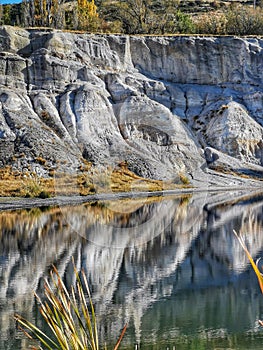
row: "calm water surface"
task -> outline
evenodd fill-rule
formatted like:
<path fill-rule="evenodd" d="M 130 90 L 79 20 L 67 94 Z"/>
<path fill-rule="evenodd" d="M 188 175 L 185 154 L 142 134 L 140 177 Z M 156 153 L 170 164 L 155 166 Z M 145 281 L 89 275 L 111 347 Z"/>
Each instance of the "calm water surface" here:
<path fill-rule="evenodd" d="M 139 349 L 202 350 L 239 349 L 254 350 L 263 348 L 263 328 L 259 327 L 258 320 L 263 318 L 263 299 L 257 281 L 239 244 L 233 234 L 233 229 L 242 232 L 254 258 L 263 256 L 263 194 L 250 195 L 239 192 L 209 193 L 164 198 L 100 202 L 74 206 L 0 212 L 0 350 L 29 349 L 29 342 L 16 328 L 13 318 L 15 311 L 42 326 L 42 321 L 31 292 L 36 291 L 41 295 L 44 279 L 54 263 L 68 285 L 75 284 L 70 260 L 73 255 L 78 269 L 84 268 L 88 277 L 100 325 L 100 338 L 110 344 L 114 342 L 124 324 L 128 321 L 128 329 L 121 349 L 134 349 L 136 343 Z"/>

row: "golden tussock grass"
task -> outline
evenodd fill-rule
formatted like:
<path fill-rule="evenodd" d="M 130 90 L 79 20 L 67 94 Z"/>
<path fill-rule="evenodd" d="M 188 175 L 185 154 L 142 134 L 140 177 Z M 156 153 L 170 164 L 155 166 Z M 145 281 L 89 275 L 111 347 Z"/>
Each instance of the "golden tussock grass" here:
<path fill-rule="evenodd" d="M 126 192 L 153 191 L 160 191 L 168 189 L 174 189 L 190 187 L 189 181 L 185 175 L 179 174 L 179 184 L 176 184 L 171 181 L 164 181 L 144 178 L 137 175 L 128 169 L 126 165 L 121 165 L 113 170 L 109 168 L 101 170 L 94 168 L 84 167 L 74 174 L 59 173 L 54 170 L 49 171 L 49 178 L 38 177 L 36 174 L 30 172 L 22 173 L 17 171 L 13 171 L 10 166 L 0 169 L 0 197 L 32 197 L 47 198 L 57 196 L 66 196 L 79 195 L 84 196 L 97 193 Z"/>

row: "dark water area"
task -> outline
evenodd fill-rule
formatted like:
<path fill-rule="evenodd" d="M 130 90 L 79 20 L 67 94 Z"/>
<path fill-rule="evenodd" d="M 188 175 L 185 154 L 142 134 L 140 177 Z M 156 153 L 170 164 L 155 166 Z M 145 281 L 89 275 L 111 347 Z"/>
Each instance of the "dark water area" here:
<path fill-rule="evenodd" d="M 124 324 L 129 323 L 121 349 L 203 350 L 238 349 L 254 350 L 263 348 L 263 328 L 259 326 L 258 320 L 263 318 L 263 298 L 253 271 L 233 231 L 241 232 L 254 259 L 263 256 L 263 193 L 227 192 L 223 193 L 202 193 L 190 195 L 98 202 L 79 205 L 14 211 L 2 211 L 0 215 L 0 350 L 29 349 L 30 342 L 17 328 L 13 319 L 14 312 L 21 314 L 39 325 L 44 326 L 32 291 L 42 294 L 44 282 L 53 264 L 57 267 L 65 282 L 69 286 L 75 283 L 71 260 L 73 255 L 78 270 L 84 268 L 90 285 L 98 319 L 100 339 L 110 345 L 115 342 Z"/>

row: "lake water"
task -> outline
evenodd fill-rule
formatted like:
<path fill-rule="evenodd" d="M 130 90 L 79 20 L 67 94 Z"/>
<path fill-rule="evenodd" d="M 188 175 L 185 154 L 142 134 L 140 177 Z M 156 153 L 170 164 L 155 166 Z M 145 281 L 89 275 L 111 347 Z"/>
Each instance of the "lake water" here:
<path fill-rule="evenodd" d="M 263 348 L 263 328 L 259 326 L 258 320 L 263 318 L 263 299 L 255 276 L 242 249 L 233 233 L 233 229 L 242 233 L 254 258 L 263 257 L 263 193 L 226 192 L 222 193 L 202 193 L 191 195 L 89 203 L 84 205 L 0 212 L 1 239 L 0 252 L 0 350 L 29 349 L 30 343 L 16 327 L 13 316 L 16 311 L 41 326 L 42 322 L 32 292 L 36 291 L 41 294 L 45 278 L 54 264 L 63 276 L 66 284 L 70 286 L 74 282 L 71 261 L 73 255 L 77 267 L 85 269 L 92 292 L 98 318 L 100 338 L 110 344 L 115 342 L 124 324 L 128 322 L 128 328 L 121 349 L 139 349 L 202 350 L 239 349 L 254 350 Z"/>

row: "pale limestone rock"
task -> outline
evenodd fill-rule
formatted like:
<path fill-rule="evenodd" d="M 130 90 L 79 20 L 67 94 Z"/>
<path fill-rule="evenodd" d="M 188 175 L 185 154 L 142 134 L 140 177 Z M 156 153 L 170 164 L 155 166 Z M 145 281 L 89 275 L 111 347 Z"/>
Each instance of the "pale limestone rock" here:
<path fill-rule="evenodd" d="M 106 84 L 109 91 L 114 102 L 119 102 L 124 100 L 128 97 L 133 95 L 137 95 L 137 91 L 135 88 L 131 87 L 123 82 L 123 79 L 121 79 L 120 75 L 116 74 L 107 74 L 105 78 Z"/>
<path fill-rule="evenodd" d="M 7 123 L 5 118 L 4 117 L 2 111 L 0 114 L 0 140 L 2 141 L 9 140 L 7 141 L 12 142 L 14 141 L 16 137 L 15 133 L 11 130 Z M 1 95 L 0 98 L 1 100 Z"/>
<path fill-rule="evenodd" d="M 49 127 L 61 138 L 67 138 L 68 134 L 66 129 L 61 119 L 57 109 L 56 107 L 48 97 L 47 94 L 44 94 L 41 92 L 31 96 L 33 103 L 34 109 L 37 114 L 43 123 L 44 123 Z"/>
<path fill-rule="evenodd" d="M 209 145 L 246 163 L 249 168 L 251 163 L 262 165 L 262 113 L 263 109 L 262 64 L 262 40 L 256 38 L 212 37 L 133 37 L 117 35 L 95 35 L 66 33 L 48 30 L 27 30 L 2 26 L 0 30 L 0 86 L 7 97 L 9 103 L 3 103 L 2 124 L 3 145 L 1 155 L 2 164 L 10 163 L 15 149 L 25 153 L 26 157 L 23 166 L 33 161 L 39 155 L 45 155 L 52 166 L 56 166 L 63 148 L 69 150 L 68 170 L 74 171 L 83 155 L 95 165 L 114 167 L 126 159 L 130 169 L 141 175 L 158 179 L 177 180 L 179 172 L 186 172 L 195 185 L 208 181 L 213 184 L 218 181 L 211 169 L 204 174 L 206 166 L 203 150 Z M 21 161 L 12 164 L 16 168 L 21 169 Z M 221 112 L 224 105 L 228 106 L 227 111 Z M 233 177 L 233 184 L 241 182 Z M 43 174 L 46 170 L 40 167 Z M 49 142 L 53 145 L 51 150 Z"/>
<path fill-rule="evenodd" d="M 0 57 L 0 84 L 9 87 L 13 87 L 17 89 L 26 89 L 26 82 L 27 60 L 18 55 L 7 52 L 1 52 Z"/>
<path fill-rule="evenodd" d="M 129 145 L 147 158 L 152 159 L 152 165 L 159 178 L 170 179 L 175 178 L 177 173 L 184 173 L 188 171 L 193 171 L 204 162 L 203 161 L 195 144 L 191 139 L 189 133 L 181 121 L 177 117 L 173 116 L 167 108 L 146 97 L 133 96 L 128 98 L 122 103 L 115 105 L 115 111 L 121 132 L 124 138 Z M 196 156 L 194 160 L 191 153 L 194 152 Z"/>
<path fill-rule="evenodd" d="M 201 112 L 203 109 L 205 101 L 205 96 L 198 91 L 198 89 L 194 88 L 189 88 L 191 89 L 187 90 L 186 95 L 187 106 L 186 115 L 188 118 L 199 116 Z"/>
<path fill-rule="evenodd" d="M 0 29 L 0 50 L 2 51 L 6 51 L 16 53 L 20 50 L 24 49 L 26 47 L 30 46 L 30 34 L 28 31 L 21 28 L 14 27 L 10 26 L 2 26 Z"/>
<path fill-rule="evenodd" d="M 170 95 L 171 101 L 171 110 L 173 114 L 177 115 L 183 119 L 186 118 L 186 113 L 188 106 L 187 97 L 186 99 L 186 94 L 181 87 L 175 85 L 175 84 L 172 84 L 168 85 L 167 89 Z"/>
<path fill-rule="evenodd" d="M 170 94 L 167 90 L 166 86 L 163 82 L 151 80 L 149 79 L 150 80 L 144 82 L 144 91 L 147 96 L 151 99 L 158 102 L 163 105 L 170 109 L 171 109 L 172 105 L 171 102 L 171 98 Z"/>
<path fill-rule="evenodd" d="M 6 141 L 3 148 L 7 145 L 13 152 L 6 154 L 5 159 L 1 159 L 3 165 L 8 165 L 12 156 L 18 156 L 17 160 L 12 166 L 21 171 L 33 171 L 40 175 L 44 176 L 48 174 L 48 171 L 56 165 L 59 159 L 66 164 L 61 168 L 69 170 L 76 168 L 79 164 L 79 160 L 81 154 L 77 147 L 69 140 L 62 140 L 60 135 L 56 132 L 55 124 L 52 128 L 44 123 L 35 112 L 31 102 L 27 95 L 21 94 L 2 88 L 0 91 L 0 99 L 2 107 L 2 112 L 6 123 L 12 132 L 6 133 Z M 52 116 L 51 102 L 47 103 L 47 98 L 42 96 L 43 100 L 49 109 Z M 38 164 L 37 157 L 43 158 L 46 162 L 45 166 Z"/>
<path fill-rule="evenodd" d="M 61 118 L 62 122 L 67 130 L 69 134 L 74 142 L 77 142 L 77 137 L 76 139 L 77 133 L 76 120 L 75 115 L 72 109 L 72 104 L 73 106 L 75 96 L 74 91 L 69 91 L 60 97 L 60 106 L 59 111 Z"/>
<path fill-rule="evenodd" d="M 134 65 L 142 72 L 148 74 L 152 77 L 185 84 L 221 84 L 227 82 L 238 84 L 243 83 L 262 83 L 262 70 L 258 69 L 262 65 L 261 56 L 263 42 L 259 39 L 254 39 L 252 47 L 246 39 L 230 37 L 220 37 L 216 38 L 210 37 L 194 37 L 179 36 L 175 37 L 131 37 L 131 50 Z"/>
<path fill-rule="evenodd" d="M 252 160 L 256 164 L 263 165 L 263 128 L 254 120 L 250 117 L 243 106 L 235 102 L 231 102 L 226 105 L 221 106 L 221 109 L 212 116 L 206 127 L 205 136 L 207 144 L 231 156 L 248 162 Z"/>
<path fill-rule="evenodd" d="M 248 111 L 250 111 L 255 118 L 255 119 L 263 128 L 263 91 L 257 90 L 256 90 L 244 95 L 243 98 L 244 105 L 245 105 Z"/>
<path fill-rule="evenodd" d="M 220 169 L 224 169 L 225 172 L 230 174 L 233 173 L 237 175 L 246 176 L 250 176 L 254 179 L 261 179 L 263 175 L 262 166 L 254 164 L 250 164 L 244 160 L 241 160 L 231 156 L 227 155 L 227 154 L 210 147 L 206 147 L 204 151 L 205 159 L 206 157 L 208 167 L 215 170 Z"/>

